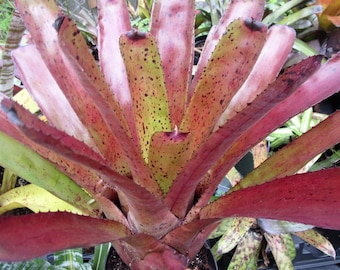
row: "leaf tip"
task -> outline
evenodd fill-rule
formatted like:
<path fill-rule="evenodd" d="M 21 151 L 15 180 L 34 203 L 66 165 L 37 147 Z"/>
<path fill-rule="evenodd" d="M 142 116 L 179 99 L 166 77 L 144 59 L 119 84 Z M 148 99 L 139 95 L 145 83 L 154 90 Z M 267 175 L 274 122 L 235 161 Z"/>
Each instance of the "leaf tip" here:
<path fill-rule="evenodd" d="M 65 18 L 66 17 L 62 14 L 58 14 L 57 18 L 52 25 L 55 29 L 58 32 Z"/>
<path fill-rule="evenodd" d="M 9 121 L 18 126 L 23 126 L 23 124 L 19 118 L 18 117 L 16 111 L 13 106 L 12 101 L 8 99 L 4 99 L 1 103 L 1 108 L 7 115 Z"/>
<path fill-rule="evenodd" d="M 127 32 L 126 35 L 129 39 L 137 41 L 143 39 L 145 39 L 147 34 L 146 33 L 146 32 L 139 31 L 138 29 L 134 29 L 133 27 L 133 29 Z"/>
<path fill-rule="evenodd" d="M 257 21 L 251 18 L 247 18 L 246 20 L 245 18 L 245 25 L 252 31 L 258 31 L 263 32 L 267 31 L 267 28 L 265 24 L 259 21 Z"/>

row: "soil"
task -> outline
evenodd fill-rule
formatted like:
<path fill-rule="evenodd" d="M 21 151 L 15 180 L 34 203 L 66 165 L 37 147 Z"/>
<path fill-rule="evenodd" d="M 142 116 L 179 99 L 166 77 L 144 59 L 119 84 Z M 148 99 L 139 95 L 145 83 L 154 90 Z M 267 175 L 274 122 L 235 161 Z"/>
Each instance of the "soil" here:
<path fill-rule="evenodd" d="M 210 261 L 208 255 L 207 251 L 208 250 L 203 247 L 197 255 L 194 260 L 191 261 L 188 267 L 188 269 L 199 270 L 214 270 L 216 269 L 214 265 L 212 265 Z M 119 256 L 113 248 L 112 247 L 109 254 L 109 258 L 106 265 L 106 269 L 125 270 L 130 270 L 130 268 L 121 260 Z"/>

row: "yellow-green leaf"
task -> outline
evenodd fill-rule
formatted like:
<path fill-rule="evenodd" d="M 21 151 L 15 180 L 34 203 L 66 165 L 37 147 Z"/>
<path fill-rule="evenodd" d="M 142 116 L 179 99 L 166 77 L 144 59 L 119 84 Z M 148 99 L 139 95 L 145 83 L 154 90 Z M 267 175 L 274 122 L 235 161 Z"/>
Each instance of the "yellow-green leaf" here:
<path fill-rule="evenodd" d="M 49 192 L 39 186 L 32 184 L 27 185 L 15 188 L 5 193 L 0 196 L 0 215 L 8 211 L 18 208 L 25 207 L 31 210 L 36 213 L 41 212 L 50 212 L 65 211 L 70 212 L 76 214 L 80 214 L 84 215 L 86 213 L 66 202 L 58 198 Z"/>
<path fill-rule="evenodd" d="M 249 230 L 242 239 L 239 243 L 228 267 L 228 270 L 236 269 L 241 270 L 247 270 L 256 269 L 257 262 L 262 240 L 263 239 L 263 235 L 250 230 Z"/>
<path fill-rule="evenodd" d="M 21 105 L 26 109 L 32 113 L 32 114 L 37 113 L 40 109 L 38 105 L 30 95 L 27 90 L 28 89 L 22 89 L 21 91 L 16 94 L 12 99 Z"/>
<path fill-rule="evenodd" d="M 264 233 L 264 235 L 267 241 L 271 251 L 273 255 L 278 268 L 281 270 L 294 270 L 293 264 L 291 259 L 293 255 L 292 250 L 292 245 L 294 249 L 294 245 L 293 241 L 288 239 L 289 237 L 291 238 L 290 234 L 272 234 Z"/>
<path fill-rule="evenodd" d="M 239 242 L 249 229 L 255 220 L 252 218 L 228 218 L 223 221 L 210 236 L 212 238 L 222 235 L 218 242 L 213 246 L 212 250 L 214 257 L 218 260 L 223 254 L 228 252 L 232 250 Z"/>
<path fill-rule="evenodd" d="M 336 254 L 336 253 L 333 246 L 328 240 L 328 239 L 316 231 L 312 229 L 308 230 L 299 232 L 295 232 L 294 234 L 306 242 L 310 244 L 326 254 L 327 255 L 332 257 L 335 258 Z"/>
<path fill-rule="evenodd" d="M 189 133 L 180 133 L 176 130 L 172 132 L 160 132 L 156 133 L 152 136 L 149 154 L 149 166 L 151 171 L 165 194 L 167 193 L 172 183 L 185 163 L 190 157 L 189 146 L 191 142 L 191 137 Z"/>
<path fill-rule="evenodd" d="M 135 118 L 138 137 L 144 159 L 147 161 L 151 138 L 154 133 L 161 131 L 171 131 L 171 127 L 166 89 L 164 82 L 164 77 L 160 57 L 155 40 L 151 34 L 140 32 L 133 30 L 120 37 L 120 47 L 125 64 L 127 72 L 129 84 L 133 102 L 133 107 Z"/>

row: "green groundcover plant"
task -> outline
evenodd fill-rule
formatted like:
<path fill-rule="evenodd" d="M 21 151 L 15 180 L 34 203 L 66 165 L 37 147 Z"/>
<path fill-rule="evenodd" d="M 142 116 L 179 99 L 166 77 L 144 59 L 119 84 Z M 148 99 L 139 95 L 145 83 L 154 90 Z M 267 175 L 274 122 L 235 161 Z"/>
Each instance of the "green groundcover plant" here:
<path fill-rule="evenodd" d="M 189 260 L 197 254 L 212 231 L 226 218 L 259 218 L 291 221 L 340 230 L 340 202 L 339 193 L 340 169 L 332 168 L 310 173 L 296 174 L 309 160 L 340 141 L 340 114 L 336 112 L 318 125 L 269 158 L 223 196 L 212 202 L 210 200 L 223 176 L 254 146 L 287 120 L 338 91 L 340 83 L 340 55 L 336 55 L 321 66 L 321 56 L 311 57 L 279 73 L 294 43 L 295 32 L 287 26 L 273 26 L 269 28 L 259 21 L 263 17 L 264 1 L 232 1 L 217 25 L 211 29 L 192 80 L 194 26 L 195 10 L 194 1 L 154 1 L 149 32 L 141 32 L 131 28 L 126 1 L 98 1 L 98 29 L 99 63 L 94 60 L 81 33 L 70 19 L 60 11 L 54 1 L 38 0 L 16 0 L 16 5 L 33 40 L 32 44 L 17 49 L 12 56 L 25 86 L 39 105 L 49 123 L 45 123 L 12 100 L 1 95 L 0 131 L 1 150 L 0 164 L 78 209 L 14 216 L 6 215 L 0 216 L 0 261 L 19 261 L 41 256 L 47 253 L 67 248 L 91 246 L 110 241 L 122 259 L 133 269 L 185 269 Z"/>

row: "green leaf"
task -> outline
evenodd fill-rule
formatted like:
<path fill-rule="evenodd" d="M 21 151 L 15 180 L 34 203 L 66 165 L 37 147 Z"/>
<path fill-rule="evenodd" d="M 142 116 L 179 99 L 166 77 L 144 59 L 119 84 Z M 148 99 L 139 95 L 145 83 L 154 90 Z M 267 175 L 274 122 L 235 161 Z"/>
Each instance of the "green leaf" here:
<path fill-rule="evenodd" d="M 287 11 L 294 7 L 304 1 L 302 0 L 293 0 L 286 3 L 267 16 L 263 19 L 263 23 L 265 23 L 269 25 L 273 23 Z"/>
<path fill-rule="evenodd" d="M 91 265 L 86 263 L 85 265 L 83 262 L 83 252 L 82 248 L 79 248 L 75 249 L 70 249 L 59 251 L 54 253 L 54 264 L 56 267 L 60 267 L 66 270 L 90 270 L 92 269 Z"/>
<path fill-rule="evenodd" d="M 4 169 L 1 181 L 0 191 L 0 195 L 14 188 L 16 184 L 17 180 L 17 175 L 12 172 L 7 168 L 4 168 Z M 1 161 L 0 163 L 1 165 Z"/>
<path fill-rule="evenodd" d="M 111 243 L 104 243 L 106 244 L 101 244 L 95 247 L 95 249 L 93 261 L 93 270 L 105 270 L 106 268 L 106 263 L 108 255 L 109 252 L 112 245 Z"/>
<path fill-rule="evenodd" d="M 0 268 L 3 270 L 24 270 L 35 269 L 54 270 L 65 270 L 65 269 L 61 267 L 57 267 L 52 265 L 44 259 L 42 258 L 38 258 L 31 260 L 27 261 L 12 263 L 0 262 Z"/>
<path fill-rule="evenodd" d="M 322 11 L 322 6 L 320 5 L 311 5 L 313 6 L 306 7 L 297 11 L 290 15 L 285 17 L 277 23 L 280 24 L 290 25 L 299 20 L 306 17 L 310 16 L 310 15 L 318 13 Z"/>
<path fill-rule="evenodd" d="M 149 166 L 151 171 L 165 194 L 167 193 L 174 180 L 187 161 L 190 157 L 190 151 L 188 151 L 191 141 L 192 136 L 188 133 L 180 133 L 177 131 L 172 132 L 160 132 L 153 134 L 151 141 L 149 155 Z"/>
<path fill-rule="evenodd" d="M 318 53 L 317 51 L 306 43 L 299 39 L 296 39 L 294 43 L 294 44 L 293 48 L 307 56 L 311 56 L 319 54 Z"/>
<path fill-rule="evenodd" d="M 0 151 L 0 164 L 4 167 L 9 169 L 16 174 L 30 182 L 35 184 L 43 188 L 65 201 L 78 207 L 86 213 L 93 215 L 95 211 L 95 205 L 90 204 L 92 198 L 80 187 L 69 178 L 61 172 L 52 164 L 27 147 L 21 144 L 2 132 L 0 132 L 0 139 L 2 146 L 2 151 Z"/>

